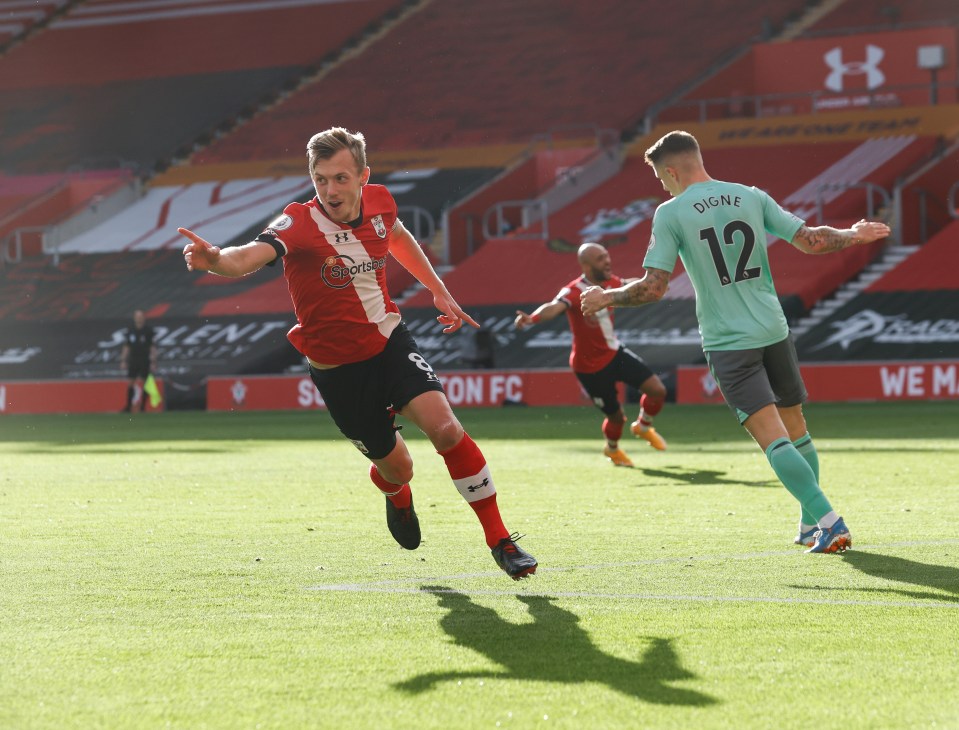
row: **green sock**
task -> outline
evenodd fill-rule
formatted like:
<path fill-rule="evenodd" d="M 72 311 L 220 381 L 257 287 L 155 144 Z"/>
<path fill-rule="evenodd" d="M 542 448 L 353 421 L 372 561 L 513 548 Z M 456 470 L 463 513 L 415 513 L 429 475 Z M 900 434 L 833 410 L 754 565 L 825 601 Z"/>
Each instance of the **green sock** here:
<path fill-rule="evenodd" d="M 780 438 L 771 443 L 765 453 L 775 473 L 786 488 L 800 503 L 803 509 L 813 518 L 812 524 L 817 523 L 820 518 L 832 510 L 830 503 L 819 487 L 813 469 L 788 438 Z"/>
<path fill-rule="evenodd" d="M 812 469 L 818 485 L 820 476 L 818 453 L 808 432 L 800 438 L 792 442 L 793 444 Z M 801 506 L 801 523 L 812 526 L 817 522 L 807 510 Z"/>

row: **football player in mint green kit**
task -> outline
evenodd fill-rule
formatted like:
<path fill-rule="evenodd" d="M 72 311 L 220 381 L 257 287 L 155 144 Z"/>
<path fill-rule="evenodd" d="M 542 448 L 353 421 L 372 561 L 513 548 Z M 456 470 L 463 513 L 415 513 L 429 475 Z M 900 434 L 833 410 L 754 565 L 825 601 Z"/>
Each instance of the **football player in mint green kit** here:
<path fill-rule="evenodd" d="M 728 404 L 765 453 L 778 478 L 801 505 L 800 531 L 794 542 L 808 547 L 811 553 L 842 552 L 852 545 L 851 535 L 842 518 L 836 514 L 818 483 L 818 456 L 807 430 L 801 407 L 806 396 L 792 339 L 772 280 L 766 248 L 766 232 L 790 242 L 804 253 L 823 254 L 882 239 L 891 233 L 886 224 L 862 220 L 844 231 L 827 226 L 808 228 L 802 220 L 782 209 L 770 196 L 756 188 L 712 179 L 706 172 L 697 140 L 687 132 L 671 131 L 648 149 L 644 158 L 673 199 L 661 204 L 654 215 L 651 238 L 644 264 L 647 276 L 617 289 L 590 288 L 581 297 L 584 315 L 612 306 L 637 306 L 657 301 L 664 295 L 678 255 L 682 260 L 696 294 L 696 309 L 707 362 Z"/>

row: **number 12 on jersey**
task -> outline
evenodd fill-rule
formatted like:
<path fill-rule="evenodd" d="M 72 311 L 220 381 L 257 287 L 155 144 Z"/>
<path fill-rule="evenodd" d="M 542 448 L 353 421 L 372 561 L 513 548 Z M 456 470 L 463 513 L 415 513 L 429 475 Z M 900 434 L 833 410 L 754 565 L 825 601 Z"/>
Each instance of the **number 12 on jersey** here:
<path fill-rule="evenodd" d="M 749 259 L 755 245 L 755 235 L 752 228 L 742 220 L 735 220 L 730 222 L 723 228 L 722 235 L 723 245 L 732 246 L 736 244 L 735 233 L 741 233 L 743 246 L 739 256 L 736 268 L 735 279 L 732 280 L 724 257 L 722 247 L 715 228 L 705 228 L 700 230 L 700 240 L 705 241 L 709 246 L 711 255 L 721 283 L 724 286 L 734 282 L 738 282 L 757 278 L 762 270 L 759 266 L 746 268 Z"/>

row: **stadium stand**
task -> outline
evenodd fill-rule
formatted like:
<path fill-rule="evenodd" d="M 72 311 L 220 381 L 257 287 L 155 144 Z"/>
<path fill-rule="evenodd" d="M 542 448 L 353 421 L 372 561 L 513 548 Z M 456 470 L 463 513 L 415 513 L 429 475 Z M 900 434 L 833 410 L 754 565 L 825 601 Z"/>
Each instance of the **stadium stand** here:
<path fill-rule="evenodd" d="M 280 0 L 268 3 L 245 0 L 153 4 L 142 0 L 135 2 L 87 2 L 74 7 L 44 30 L 11 49 L 0 61 L 0 152 L 7 172 L 48 172 L 93 160 L 131 160 L 148 170 L 172 156 L 190 154 L 194 140 L 212 137 L 213 131 L 293 86 L 339 48 L 400 5 L 400 0 L 347 0 L 319 3 L 308 0 Z M 322 33 L 289 32 L 304 26 L 324 29 Z M 250 52 L 251 48 L 270 47 L 270 53 Z"/>
<path fill-rule="evenodd" d="M 904 261 L 874 282 L 866 289 L 866 293 L 891 292 L 925 292 L 941 290 L 952 292 L 954 297 L 959 288 L 959 247 L 955 244 L 959 241 L 959 219 L 954 218 L 951 223 L 944 228 Z"/>
<path fill-rule="evenodd" d="M 523 224 L 520 208 L 503 206 L 502 215 L 495 218 L 489 212 L 498 204 L 510 201 L 522 201 L 535 198 L 556 182 L 557 176 L 588 161 L 593 155 L 605 153 L 601 148 L 575 146 L 563 149 L 538 150 L 522 157 L 513 166 L 506 169 L 487 185 L 474 191 L 451 207 L 446 218 L 447 257 L 450 263 L 458 263 L 478 248 L 486 237 L 486 230 L 501 219 L 511 229 L 521 228 Z"/>
<path fill-rule="evenodd" d="M 66 192 L 63 171 L 75 165 L 106 165 L 118 177 L 120 160 L 134 160 L 143 171 L 162 170 L 135 204 L 60 243 L 59 266 L 41 258 L 0 266 L 0 352 L 23 352 L 25 346 L 63 349 L 34 372 L 34 365 L 5 365 L 0 374 L 62 378 L 101 376 L 116 370 L 115 331 L 135 307 L 162 323 L 166 378 L 190 388 L 209 373 L 276 373 L 303 365 L 282 336 L 293 320 L 280 266 L 238 280 L 184 275 L 177 225 L 184 225 L 221 244 L 247 242 L 290 201 L 313 196 L 303 162 L 304 143 L 319 127 L 335 123 L 363 130 L 371 144 L 372 181 L 390 187 L 406 225 L 437 252 L 445 239 L 454 268 L 443 276 L 460 303 L 483 323 L 497 367 L 563 367 L 569 338 L 561 320 L 526 334 L 511 331 L 514 308 L 551 299 L 578 271 L 574 250 L 583 239 L 607 244 L 621 276 L 641 272 L 653 209 L 666 195 L 641 158 L 643 149 L 664 127 L 624 145 L 657 102 L 680 99 L 693 81 L 711 79 L 704 93 L 726 95 L 726 122 L 739 124 L 766 107 L 733 109 L 734 75 L 723 62 L 811 6 L 798 0 L 657 6 L 657 26 L 708 30 L 702 43 L 677 56 L 665 37 L 636 31 L 648 26 L 649 4 L 602 0 L 587 7 L 573 0 L 473 3 L 466 0 L 89 0 L 62 6 L 0 57 L 0 234 L 32 224 L 47 225 L 67 208 L 87 206 L 98 194 L 93 173 Z M 865 183 L 889 193 L 900 184 L 903 234 L 935 244 L 938 283 L 952 268 L 941 239 L 958 234 L 949 211 L 942 203 L 955 180 L 955 118 L 930 131 L 904 108 L 895 128 L 853 109 L 847 116 L 760 118 L 704 145 L 711 174 L 760 186 L 811 223 L 850 224 L 874 202 L 874 214 L 888 215 L 879 192 L 867 197 Z M 617 313 L 617 330 L 661 372 L 701 359 L 690 288 L 680 265 L 674 274 L 666 303 Z M 864 247 L 827 257 L 804 256 L 785 243 L 771 241 L 769 253 L 787 315 L 794 320 L 858 273 L 881 250 Z M 402 299 L 414 279 L 391 260 L 386 281 L 432 364 L 463 368 L 472 362 L 461 339 L 437 335 L 431 296 L 422 290 Z M 487 231 L 499 202 L 549 200 L 571 177 L 562 170 L 595 169 L 606 153 L 615 164 L 551 207 L 545 221 L 529 221 L 517 206 L 504 210 L 504 228 Z M 807 355 L 841 323 L 838 313 L 813 323 L 803 338 Z M 920 0 L 895 22 L 921 25 L 936 3 Z M 856 4 L 848 1 L 813 25 L 812 36 L 832 28 Z M 924 292 L 923 261 L 915 255 L 899 268 Z M 252 38 L 271 53 L 238 53 L 236 39 Z M 761 140 L 789 127 L 822 129 L 807 140 L 802 133 Z M 324 27 L 326 17 L 336 33 L 288 33 L 290 26 Z M 860 123 L 877 126 L 865 135 L 846 132 Z M 331 98 L 349 103 L 331 112 Z M 560 144 L 553 134 L 574 129 Z M 600 132 L 615 144 L 600 145 Z"/>
<path fill-rule="evenodd" d="M 797 339 L 797 348 L 801 358 L 814 361 L 849 361 L 918 360 L 955 363 L 957 333 L 959 329 L 959 249 L 956 244 L 959 233 L 959 219 L 950 224 L 904 260 Z M 954 376 L 950 387 L 946 382 L 944 390 L 955 396 Z"/>
<path fill-rule="evenodd" d="M 24 38 L 29 32 L 45 22 L 57 11 L 66 5 L 67 0 L 0 0 L 0 52 L 13 42 Z"/>
<path fill-rule="evenodd" d="M 897 185 L 901 190 L 901 219 L 900 224 L 901 238 L 904 243 L 923 244 L 932 236 L 951 223 L 956 213 L 956 197 L 959 186 L 959 144 L 954 144 L 949 148 L 945 149 L 926 165 Z"/>
<path fill-rule="evenodd" d="M 861 143 L 847 142 L 784 145 L 774 148 L 731 147 L 706 150 L 707 167 L 715 178 L 747 182 L 763 189 L 813 225 L 823 223 L 847 225 L 857 220 L 866 209 L 863 192 L 856 187 L 846 191 L 840 186 L 856 186 L 867 182 L 889 190 L 896 177 L 930 152 L 935 144 L 935 139 L 902 136 L 870 139 Z M 621 172 L 548 219 L 549 245 L 558 251 L 574 251 L 582 241 L 595 240 L 609 247 L 618 271 L 639 271 L 648 241 L 652 211 L 666 196 L 640 155 L 640 144 L 626 162 Z M 524 241 L 522 228 L 513 237 L 500 239 L 489 253 L 483 252 L 492 242 L 445 277 L 464 304 L 487 304 L 542 300 L 552 297 L 558 287 L 576 273 L 575 255 L 549 252 L 543 240 Z M 866 249 L 854 249 L 829 257 L 806 257 L 787 243 L 771 243 L 770 262 L 777 274 L 777 287 L 782 297 L 798 297 L 805 309 L 861 269 L 876 252 Z M 690 298 L 692 293 L 679 267 L 672 280 L 670 297 Z M 409 306 L 426 306 L 421 294 L 408 301 Z M 522 267 L 503 267 L 504 262 L 523 262 Z M 823 221 L 817 220 L 820 199 L 824 210 Z M 493 278 L 499 283 L 494 289 L 486 284 Z M 503 268 L 522 270 L 516 274 Z"/>
<path fill-rule="evenodd" d="M 285 205 L 293 200 L 306 201 L 314 195 L 309 178 L 302 172 L 298 175 L 269 178 L 199 181 L 187 184 L 151 186 L 144 197 L 126 209 L 95 227 L 62 243 L 59 248 L 60 253 L 89 253 L 178 247 L 181 243 L 176 227 L 188 227 L 201 235 L 224 245 L 246 243 L 259 233 L 268 221 L 281 213 Z M 437 223 L 444 209 L 469 190 L 495 174 L 496 170 L 491 168 L 442 169 L 422 168 L 414 170 L 400 170 L 373 176 L 372 182 L 387 185 L 396 200 L 405 224 L 421 241 L 428 242 L 435 235 Z"/>
<path fill-rule="evenodd" d="M 585 5 L 577 0 L 487 1 L 449 0 L 430 4 L 429 10 L 406 19 L 363 53 L 347 61 L 253 121 L 194 156 L 195 163 L 277 157 L 281 150 L 299 150 L 315 129 L 318 110 L 329 110 L 330 98 L 342 98 L 344 88 L 358 91 L 336 114 L 337 123 L 363 131 L 375 150 L 395 150 L 526 142 L 551 126 L 587 123 L 623 131 L 638 122 L 645 107 L 710 67 L 716 59 L 759 34 L 765 20 L 777 24 L 803 5 L 786 1 L 757 4 L 744 0 L 709 5 L 674 3 L 657 6 L 657 28 L 709 29 L 702 43 L 671 56 L 669 65 L 660 64 L 672 43 L 666 34 L 638 34 L 647 24 L 649 9 L 645 4 L 602 0 Z"/>
<path fill-rule="evenodd" d="M 7 176 L 0 173 L 0 242 L 2 246 L 2 258 L 11 261 L 43 252 L 43 236 L 51 227 L 64 222 L 85 211 L 95 211 L 100 204 L 121 187 L 130 186 L 133 182 L 132 172 L 126 169 L 25 176 Z"/>
<path fill-rule="evenodd" d="M 926 156 L 936 144 L 931 138 L 891 137 L 868 140 L 855 148 L 797 191 L 783 199 L 783 204 L 814 225 L 822 223 L 844 228 L 866 215 L 869 205 L 863 192 L 857 189 L 845 192 L 831 188 L 821 189 L 822 185 L 855 185 L 866 182 L 891 191 L 896 178 Z M 776 273 L 777 290 L 782 297 L 798 296 L 807 310 L 817 301 L 833 292 L 844 282 L 857 274 L 881 251 L 877 248 L 863 247 L 852 248 L 827 257 L 805 256 L 787 243 L 779 241 L 772 244 L 769 249 L 770 263 Z M 817 195 L 822 195 L 825 206 L 825 214 L 821 221 L 816 211 Z M 888 215 L 892 212 L 876 204 L 873 217 Z"/>
<path fill-rule="evenodd" d="M 886 0 L 857 0 L 843 2 L 805 30 L 804 35 L 837 34 L 846 34 L 867 31 L 894 30 L 931 25 L 959 24 L 959 8 L 953 0 L 910 0 L 906 1 Z"/>
<path fill-rule="evenodd" d="M 222 183 L 198 183 L 193 185 L 152 187 L 144 197 L 118 215 L 105 221 L 95 228 L 61 245 L 61 253 L 123 251 L 182 248 L 181 238 L 176 231 L 176 227 L 186 227 L 224 245 L 232 243 L 246 243 L 249 239 L 241 240 L 237 237 L 257 224 L 279 214 L 289 201 L 309 196 L 311 186 L 308 178 L 304 175 L 296 177 L 230 181 Z"/>
<path fill-rule="evenodd" d="M 229 0 L 200 0 L 192 2 L 160 3 L 143 0 L 86 0 L 49 25 L 49 32 L 38 35 L 3 59 L 2 88 L 32 88 L 106 84 L 111 82 L 187 76 L 265 68 L 291 68 L 312 66 L 399 4 L 401 0 L 344 0 L 318 3 L 313 0 Z M 317 33 L 290 32 L 305 26 L 323 30 Z M 270 48 L 270 53 L 252 52 L 252 47 Z"/>

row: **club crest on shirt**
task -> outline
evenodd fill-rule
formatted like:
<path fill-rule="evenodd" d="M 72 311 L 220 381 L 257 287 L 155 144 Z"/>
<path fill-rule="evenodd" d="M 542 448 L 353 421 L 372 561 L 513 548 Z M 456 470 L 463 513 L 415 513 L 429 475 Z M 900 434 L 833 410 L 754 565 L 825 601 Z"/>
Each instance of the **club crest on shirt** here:
<path fill-rule="evenodd" d="M 387 234 L 387 230 L 385 224 L 383 220 L 382 215 L 376 215 L 370 220 L 376 233 L 380 238 L 385 238 Z"/>

